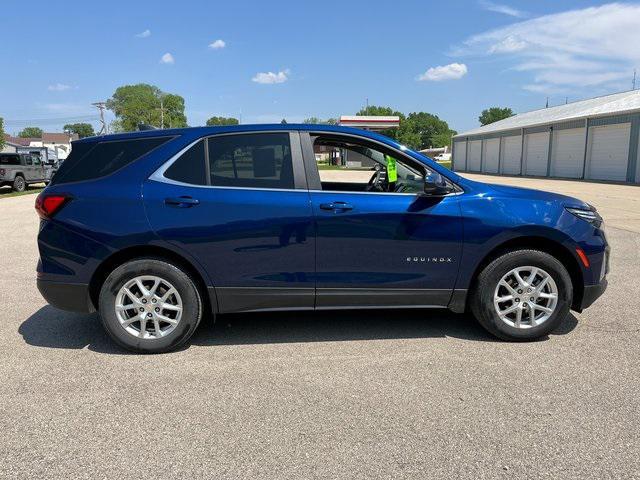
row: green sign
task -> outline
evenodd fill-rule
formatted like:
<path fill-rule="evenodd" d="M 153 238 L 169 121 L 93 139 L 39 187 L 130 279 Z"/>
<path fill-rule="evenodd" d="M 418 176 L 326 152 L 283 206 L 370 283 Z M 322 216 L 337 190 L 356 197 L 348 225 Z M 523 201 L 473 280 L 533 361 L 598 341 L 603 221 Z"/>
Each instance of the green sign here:
<path fill-rule="evenodd" d="M 397 174 L 396 159 L 388 155 L 385 155 L 386 160 L 387 164 L 387 171 L 388 183 L 392 183 L 397 181 Z"/>

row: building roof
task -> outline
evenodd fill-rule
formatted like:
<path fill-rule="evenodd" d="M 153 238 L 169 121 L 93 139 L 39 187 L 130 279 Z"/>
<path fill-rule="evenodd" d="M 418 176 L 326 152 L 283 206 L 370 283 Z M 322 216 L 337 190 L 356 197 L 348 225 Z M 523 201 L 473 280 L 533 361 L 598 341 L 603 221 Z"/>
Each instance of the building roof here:
<path fill-rule="evenodd" d="M 43 133 L 41 141 L 45 143 L 59 143 L 63 144 L 70 143 L 70 138 L 71 136 L 71 141 L 75 141 L 80 137 L 75 133 L 70 136 L 69 134 L 65 133 Z"/>
<path fill-rule="evenodd" d="M 352 127 L 379 130 L 398 127 L 400 122 L 400 116 L 352 116 L 344 115 L 340 117 L 339 124 L 343 126 L 348 126 Z"/>
<path fill-rule="evenodd" d="M 60 144 L 66 144 L 70 143 L 70 136 L 66 133 L 48 133 L 44 132 L 42 138 L 36 137 L 29 137 L 25 138 L 21 137 L 15 137 L 5 134 L 5 140 L 13 144 L 21 146 L 30 146 L 31 142 L 55 143 Z M 71 135 L 71 142 L 79 139 L 78 135 L 75 133 Z"/>
<path fill-rule="evenodd" d="M 485 134 L 562 122 L 618 114 L 629 113 L 640 111 L 640 90 L 633 90 L 589 99 L 523 113 L 500 121 L 458 134 L 454 137 L 461 137 Z"/>

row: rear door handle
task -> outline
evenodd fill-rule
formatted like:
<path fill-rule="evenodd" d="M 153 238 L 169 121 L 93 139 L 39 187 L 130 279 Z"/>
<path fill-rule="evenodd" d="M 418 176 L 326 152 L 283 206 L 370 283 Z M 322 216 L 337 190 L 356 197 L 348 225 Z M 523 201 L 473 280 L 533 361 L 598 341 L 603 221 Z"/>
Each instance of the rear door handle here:
<path fill-rule="evenodd" d="M 352 210 L 354 207 L 350 204 L 345 202 L 338 201 L 334 202 L 320 204 L 320 209 L 324 210 L 328 210 L 336 212 Z"/>
<path fill-rule="evenodd" d="M 183 196 L 179 197 L 166 198 L 164 202 L 166 205 L 179 208 L 187 208 L 198 205 L 200 203 L 199 200 L 193 198 L 188 196 Z"/>

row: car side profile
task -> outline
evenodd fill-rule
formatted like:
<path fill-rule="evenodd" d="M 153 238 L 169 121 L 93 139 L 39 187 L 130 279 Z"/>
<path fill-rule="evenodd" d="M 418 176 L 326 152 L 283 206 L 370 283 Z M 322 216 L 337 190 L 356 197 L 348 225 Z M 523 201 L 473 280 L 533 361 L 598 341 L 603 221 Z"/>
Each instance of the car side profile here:
<path fill-rule="evenodd" d="M 602 219 L 593 207 L 577 199 L 546 192 L 480 183 L 467 179 L 380 134 L 337 126 L 279 124 L 156 130 L 88 138 L 74 142 L 72 152 L 35 204 L 41 217 L 37 287 L 49 304 L 62 309 L 83 312 L 97 311 L 108 334 L 121 346 L 137 352 L 165 352 L 179 347 L 190 338 L 205 313 L 372 308 L 447 308 L 455 312 L 472 312 L 484 328 L 501 339 L 519 341 L 538 339 L 553 331 L 572 309 L 580 311 L 593 303 L 606 289 L 609 252 Z"/>
<path fill-rule="evenodd" d="M 0 153 L 0 186 L 11 186 L 14 191 L 19 192 L 25 191 L 30 184 L 37 183 L 49 183 L 52 173 L 41 160 L 39 156 L 25 153 Z"/>

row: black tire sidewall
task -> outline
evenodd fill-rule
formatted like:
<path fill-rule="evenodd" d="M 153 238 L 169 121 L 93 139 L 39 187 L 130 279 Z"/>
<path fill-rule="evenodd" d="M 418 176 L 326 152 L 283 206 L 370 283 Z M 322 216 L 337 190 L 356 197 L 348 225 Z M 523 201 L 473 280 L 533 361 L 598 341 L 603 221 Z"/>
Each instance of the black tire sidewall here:
<path fill-rule="evenodd" d="M 19 175 L 14 178 L 13 187 L 14 191 L 18 192 L 22 192 L 26 190 L 27 186 L 26 181 L 22 176 Z M 20 185 L 19 179 L 23 180 L 22 181 L 21 183 L 22 187 L 20 188 L 17 186 Z"/>
<path fill-rule="evenodd" d="M 202 303 L 198 289 L 187 273 L 176 266 L 163 260 L 149 258 L 131 261 L 116 268 L 107 278 L 103 284 L 99 296 L 99 312 L 104 327 L 113 340 L 121 346 L 132 351 L 144 353 L 159 353 L 166 352 L 176 349 L 190 338 L 201 320 L 202 314 Z M 121 287 L 131 279 L 142 275 L 155 275 L 167 280 L 176 288 L 183 302 L 183 310 L 181 319 L 175 330 L 166 336 L 159 339 L 140 339 L 129 334 L 120 324 L 115 312 L 115 302 L 117 294 Z"/>
<path fill-rule="evenodd" d="M 491 333 L 502 339 L 519 341 L 534 340 L 545 336 L 558 327 L 568 314 L 571 306 L 573 293 L 571 279 L 565 267 L 555 258 L 547 253 L 535 250 L 520 250 L 507 253 L 490 263 L 480 274 L 474 294 L 472 305 L 473 312 L 482 325 Z M 532 328 L 520 329 L 508 325 L 501 320 L 494 308 L 493 299 L 496 286 L 503 276 L 511 270 L 521 266 L 533 266 L 541 268 L 552 277 L 558 288 L 558 301 L 554 312 L 550 318 L 540 325 Z"/>

